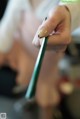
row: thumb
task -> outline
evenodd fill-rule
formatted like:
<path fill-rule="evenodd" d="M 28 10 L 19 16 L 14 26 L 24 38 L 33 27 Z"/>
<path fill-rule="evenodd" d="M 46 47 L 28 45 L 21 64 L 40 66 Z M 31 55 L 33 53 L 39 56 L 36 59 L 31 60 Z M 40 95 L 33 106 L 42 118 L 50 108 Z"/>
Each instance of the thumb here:
<path fill-rule="evenodd" d="M 42 24 L 38 31 L 38 37 L 40 38 L 45 37 L 49 35 L 54 31 L 57 26 L 62 20 L 63 19 L 62 15 L 59 14 L 59 10 L 57 9 L 53 10 L 55 11 L 51 11 L 49 18 L 44 22 Z"/>

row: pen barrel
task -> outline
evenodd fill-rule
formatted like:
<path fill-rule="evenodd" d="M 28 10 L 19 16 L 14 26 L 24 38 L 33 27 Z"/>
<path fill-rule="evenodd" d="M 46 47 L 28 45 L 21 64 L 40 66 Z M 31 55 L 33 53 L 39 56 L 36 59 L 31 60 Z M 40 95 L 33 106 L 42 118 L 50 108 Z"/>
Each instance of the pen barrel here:
<path fill-rule="evenodd" d="M 39 75 L 42 63 L 46 49 L 47 43 L 47 37 L 43 39 L 40 49 L 36 62 L 34 68 L 31 80 L 30 81 L 26 95 L 27 100 L 28 99 L 32 98 L 35 94 L 36 89 L 36 85 L 38 80 Z"/>

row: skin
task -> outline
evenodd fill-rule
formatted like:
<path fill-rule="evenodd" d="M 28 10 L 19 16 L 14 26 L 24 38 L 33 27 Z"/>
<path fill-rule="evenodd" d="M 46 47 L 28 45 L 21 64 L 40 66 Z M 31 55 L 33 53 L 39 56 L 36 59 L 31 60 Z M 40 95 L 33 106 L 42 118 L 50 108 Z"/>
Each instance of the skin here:
<path fill-rule="evenodd" d="M 48 36 L 49 36 L 48 41 L 48 49 L 53 50 L 57 52 L 57 56 L 59 51 L 60 53 L 64 52 L 67 46 L 71 41 L 71 28 L 70 13 L 66 7 L 64 6 L 59 6 L 57 7 L 50 12 L 48 19 L 44 22 L 42 24 L 39 28 L 37 33 L 36 33 L 35 37 L 33 41 L 33 44 L 38 47 L 40 46 L 42 42 L 42 38 Z M 41 82 L 41 85 L 39 83 L 38 89 L 36 96 L 39 104 L 40 104 L 41 107 L 43 107 L 42 116 L 43 114 L 42 118 L 47 119 L 53 119 L 53 112 L 52 105 L 55 106 L 59 103 L 60 99 L 60 98 L 57 88 L 55 86 L 57 81 L 56 79 L 56 82 L 54 82 L 55 85 L 54 86 L 53 93 L 51 89 L 50 91 L 51 88 L 51 85 L 47 84 L 49 85 L 44 85 Z M 43 86 L 42 91 L 39 87 L 42 86 L 42 84 Z M 60 60 L 60 57 L 56 57 L 59 58 Z M 58 63 L 59 59 L 57 62 Z M 50 106 L 49 108 L 47 107 Z M 48 112 L 47 111 L 48 108 Z M 47 113 L 49 112 L 49 114 Z"/>
<path fill-rule="evenodd" d="M 47 45 L 50 50 L 53 50 L 58 53 L 55 55 L 59 56 L 58 52 L 59 53 L 60 53 L 61 56 L 62 52 L 64 52 L 67 46 L 71 41 L 71 22 L 70 13 L 66 7 L 64 6 L 59 6 L 54 9 L 52 10 L 51 11 L 48 18 L 45 22 L 43 22 L 39 28 L 37 33 L 34 38 L 33 43 L 34 45 L 38 47 L 39 46 L 41 45 L 41 41 L 43 37 L 49 36 L 48 41 L 48 45 Z M 47 100 L 49 98 L 45 98 L 44 102 L 42 98 L 42 100 L 39 98 L 38 98 L 40 94 L 40 90 L 38 91 L 39 93 L 37 93 L 38 103 L 45 107 L 46 106 L 50 105 L 50 100 L 51 99 Z M 57 95 L 57 90 L 55 87 L 54 91 L 54 95 L 52 97 L 53 100 L 51 100 L 51 104 L 55 104 L 54 105 L 58 103 L 59 95 Z M 50 99 L 50 95 L 49 95 L 51 91 L 49 93 L 48 90 L 49 91 L 51 87 L 50 88 L 48 83 L 48 87 L 46 84 L 46 89 L 44 89 L 44 87 L 42 92 L 44 92 L 43 95 L 40 96 L 44 97 L 44 95 L 49 96 Z M 55 59 L 59 58 L 57 61 L 57 63 L 59 62 L 60 58 L 60 57 L 58 57 Z M 47 90 L 48 93 L 46 94 L 45 94 Z M 45 92 L 43 91 L 46 90 Z M 56 96 L 55 94 L 56 91 Z M 48 88 L 49 86 L 49 90 Z M 55 99 L 57 100 L 54 100 Z"/>
<path fill-rule="evenodd" d="M 58 66 L 57 66 L 60 59 L 63 57 L 64 53 L 65 50 L 67 46 L 71 41 L 71 37 L 70 32 L 71 34 L 71 30 L 70 25 L 71 27 L 70 15 L 69 11 L 63 6 L 58 6 L 52 10 L 51 11 L 47 20 L 42 23 L 31 13 L 27 14 L 28 13 L 23 14 L 24 18 L 20 27 L 20 31 L 19 29 L 21 35 L 18 41 L 16 40 L 14 40 L 14 44 L 12 49 L 11 50 L 8 54 L 4 54 L 0 53 L 0 65 L 6 64 L 6 63 L 16 70 L 17 70 L 19 74 L 18 75 L 16 79 L 16 81 L 18 84 L 19 85 L 28 85 L 32 72 L 35 61 L 37 56 L 38 50 L 38 49 L 33 46 L 32 47 L 32 43 L 37 47 L 40 47 L 42 40 L 43 37 L 49 36 L 48 41 L 48 49 L 52 50 L 51 51 L 47 51 L 44 59 L 40 75 L 40 77 L 39 77 L 36 89 L 36 99 L 38 103 L 43 111 L 44 119 L 52 119 L 52 105 L 54 106 L 54 107 L 58 105 L 60 101 L 60 96 L 58 90 L 57 83 L 58 85 Z M 38 28 L 38 31 L 35 36 L 33 42 L 32 41 L 32 39 L 37 29 Z M 49 106 L 49 117 L 47 116 L 46 116 L 48 109 Z M 41 26 L 39 28 L 37 27 L 41 24 Z M 50 116 L 51 118 L 49 118 Z M 33 29 L 34 28 L 36 29 Z"/>
<path fill-rule="evenodd" d="M 39 28 L 38 33 L 36 35 L 35 39 L 33 40 L 33 44 L 35 44 L 37 46 L 41 44 L 40 40 L 42 39 L 39 39 L 47 36 L 49 36 L 48 41 L 48 47 L 49 45 L 52 49 L 51 45 L 52 46 L 54 47 L 54 45 L 66 45 L 70 43 L 71 41 L 71 25 L 70 14 L 68 10 L 65 6 L 59 6 L 55 8 L 56 9 L 51 10 L 49 14 L 49 18 L 44 22 L 42 24 Z M 39 36 L 38 38 L 36 37 Z"/>

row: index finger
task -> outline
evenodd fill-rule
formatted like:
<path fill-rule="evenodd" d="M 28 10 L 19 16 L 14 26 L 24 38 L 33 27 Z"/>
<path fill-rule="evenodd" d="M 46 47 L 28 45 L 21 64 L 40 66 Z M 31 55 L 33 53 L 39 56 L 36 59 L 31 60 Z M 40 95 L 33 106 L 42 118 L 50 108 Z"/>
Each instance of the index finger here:
<path fill-rule="evenodd" d="M 39 29 L 38 35 L 39 34 L 38 36 L 41 37 L 39 38 L 46 37 L 52 33 L 60 22 L 64 19 L 63 18 L 59 11 L 59 7 L 57 10 L 57 8 L 53 11 L 51 11 L 51 14 L 50 14 L 48 19 L 44 22 L 43 23 Z"/>

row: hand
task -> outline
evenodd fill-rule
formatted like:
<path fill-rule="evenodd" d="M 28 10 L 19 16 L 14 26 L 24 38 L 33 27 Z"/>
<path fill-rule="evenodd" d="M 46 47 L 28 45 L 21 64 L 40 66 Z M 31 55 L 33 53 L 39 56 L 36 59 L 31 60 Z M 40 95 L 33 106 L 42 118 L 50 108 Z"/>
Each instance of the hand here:
<path fill-rule="evenodd" d="M 64 46 L 70 43 L 71 41 L 71 18 L 70 13 L 67 7 L 63 6 L 59 6 L 54 9 L 50 11 L 52 12 L 49 13 L 49 17 L 46 21 L 45 20 L 39 28 L 34 38 L 33 43 L 34 45 L 39 46 L 41 45 L 42 38 L 48 36 L 49 36 L 48 41 L 48 47 L 54 49 L 55 49 L 55 46 L 59 46 L 63 45 Z M 58 47 L 57 48 L 58 50 Z"/>
<path fill-rule="evenodd" d="M 52 79 L 49 79 L 45 81 L 42 80 L 41 82 L 39 79 L 36 93 L 36 97 L 39 104 L 44 107 L 52 105 L 56 105 L 58 104 L 60 100 L 60 96 L 58 90 L 57 84 L 58 82 L 55 77 L 56 73 L 54 73 L 56 69 L 57 73 L 58 72 L 57 67 L 59 61 L 63 55 L 62 55 L 64 52 L 67 46 L 71 41 L 71 22 L 70 13 L 68 9 L 66 8 L 68 7 L 63 6 L 59 6 L 57 7 L 50 12 L 49 17 L 46 21 L 45 20 L 39 28 L 34 38 L 33 43 L 34 45 L 38 47 L 40 46 L 42 42 L 42 38 L 48 36 L 48 45 L 47 45 L 49 49 L 53 49 L 53 50 L 55 53 L 51 56 L 54 57 L 52 66 L 55 67 L 52 69 L 54 69 L 53 71 L 54 75 Z M 55 82 L 54 83 L 54 84 L 51 83 Z M 53 65 L 54 64 L 56 65 Z"/>

